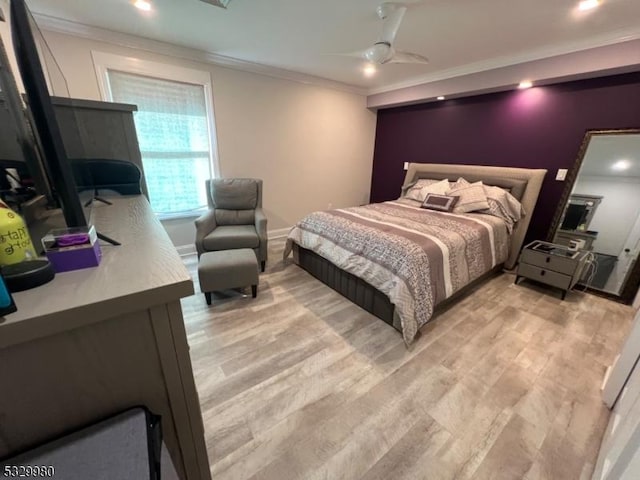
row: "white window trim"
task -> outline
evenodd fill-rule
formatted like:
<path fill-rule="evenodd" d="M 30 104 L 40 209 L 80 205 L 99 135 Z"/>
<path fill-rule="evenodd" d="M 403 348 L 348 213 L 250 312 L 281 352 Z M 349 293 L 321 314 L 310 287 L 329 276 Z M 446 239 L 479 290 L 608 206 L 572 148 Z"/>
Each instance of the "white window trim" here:
<path fill-rule="evenodd" d="M 210 156 L 212 164 L 212 173 L 214 177 L 220 176 L 218 145 L 216 131 L 211 76 L 209 72 L 168 64 L 144 60 L 133 57 L 129 57 L 96 51 L 91 51 L 100 93 L 102 100 L 112 102 L 113 98 L 108 79 L 108 70 L 113 70 L 167 80 L 204 86 L 205 103 L 210 135 Z M 195 211 L 189 213 L 161 215 L 161 218 L 176 218 L 197 216 L 201 212 Z"/>

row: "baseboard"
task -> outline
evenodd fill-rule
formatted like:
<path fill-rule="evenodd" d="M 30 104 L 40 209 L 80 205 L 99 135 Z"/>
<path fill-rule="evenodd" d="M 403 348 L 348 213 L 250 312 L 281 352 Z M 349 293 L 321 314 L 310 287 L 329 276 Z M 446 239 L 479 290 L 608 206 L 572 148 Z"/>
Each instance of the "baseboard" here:
<path fill-rule="evenodd" d="M 196 252 L 195 244 L 191 244 L 187 245 L 177 246 L 176 249 L 177 250 L 179 255 L 181 256 L 185 256 L 195 254 Z"/>
<path fill-rule="evenodd" d="M 291 227 L 286 227 L 286 228 L 271 230 L 267 232 L 268 234 L 268 239 L 270 240 L 282 238 L 286 237 L 289 232 L 291 229 Z"/>

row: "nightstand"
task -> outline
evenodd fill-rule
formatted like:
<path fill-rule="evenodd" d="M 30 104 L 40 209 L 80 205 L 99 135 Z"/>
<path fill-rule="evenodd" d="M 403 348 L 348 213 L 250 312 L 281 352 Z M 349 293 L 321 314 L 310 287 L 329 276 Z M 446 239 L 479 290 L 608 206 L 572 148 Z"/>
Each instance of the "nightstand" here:
<path fill-rule="evenodd" d="M 562 299 L 563 301 L 568 293 L 582 277 L 589 253 L 585 251 L 571 251 L 565 246 L 539 241 L 534 241 L 526 246 L 520 255 L 515 284 L 522 278 L 533 280 L 563 290 Z"/>

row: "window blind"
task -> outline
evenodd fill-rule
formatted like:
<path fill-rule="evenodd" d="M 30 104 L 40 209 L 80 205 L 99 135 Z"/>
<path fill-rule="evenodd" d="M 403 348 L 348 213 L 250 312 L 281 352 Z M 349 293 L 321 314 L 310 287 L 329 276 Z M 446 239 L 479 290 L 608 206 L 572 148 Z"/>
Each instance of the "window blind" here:
<path fill-rule="evenodd" d="M 134 116 L 151 206 L 157 214 L 172 215 L 190 212 L 206 206 L 205 180 L 212 177 L 209 129 L 205 94 L 203 85 L 190 84 L 117 71 L 109 70 L 108 76 L 113 102 L 136 104 L 138 109 Z"/>

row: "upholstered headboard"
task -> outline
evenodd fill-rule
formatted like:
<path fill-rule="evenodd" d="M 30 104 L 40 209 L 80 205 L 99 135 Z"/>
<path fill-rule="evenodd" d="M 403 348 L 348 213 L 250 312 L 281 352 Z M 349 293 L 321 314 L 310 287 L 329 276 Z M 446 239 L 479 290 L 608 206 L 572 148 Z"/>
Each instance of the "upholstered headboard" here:
<path fill-rule="evenodd" d="M 404 182 L 403 189 L 407 186 L 422 178 L 434 179 L 438 180 L 448 178 L 451 182 L 463 177 L 470 182 L 481 181 L 488 185 L 493 185 L 508 189 L 522 204 L 526 213 L 525 217 L 517 224 L 512 236 L 509 256 L 505 263 L 505 268 L 510 269 L 515 266 L 535 207 L 545 174 L 548 170 L 542 169 L 528 169 L 522 168 L 467 165 L 433 164 L 410 163 Z"/>

